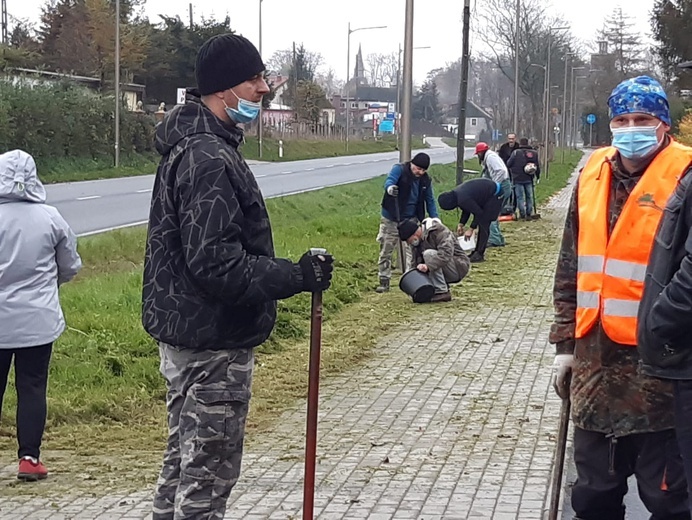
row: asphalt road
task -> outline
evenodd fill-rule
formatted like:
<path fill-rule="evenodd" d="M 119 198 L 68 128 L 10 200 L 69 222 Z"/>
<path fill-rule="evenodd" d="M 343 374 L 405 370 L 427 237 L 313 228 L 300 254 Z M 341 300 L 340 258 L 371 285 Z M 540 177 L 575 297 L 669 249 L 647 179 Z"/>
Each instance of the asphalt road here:
<path fill-rule="evenodd" d="M 75 232 L 83 236 L 146 223 L 154 179 L 153 175 L 70 183 L 47 185 L 47 203 L 56 206 Z M 365 180 L 388 173 L 391 167 L 398 159 L 398 152 L 275 163 L 261 163 L 250 165 L 265 198 L 282 196 Z M 455 150 L 443 144 L 440 139 L 429 138 L 432 148 L 425 150 L 431 157 L 433 163 L 450 163 L 456 160 Z M 466 149 L 467 158 L 473 155 L 473 149 Z"/>

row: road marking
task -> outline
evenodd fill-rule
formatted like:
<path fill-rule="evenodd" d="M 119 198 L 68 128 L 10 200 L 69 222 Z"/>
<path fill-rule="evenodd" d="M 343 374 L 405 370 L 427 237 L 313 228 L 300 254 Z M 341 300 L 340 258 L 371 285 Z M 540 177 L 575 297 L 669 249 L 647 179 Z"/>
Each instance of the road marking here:
<path fill-rule="evenodd" d="M 261 178 L 266 177 L 269 175 L 265 174 L 263 175 L 255 175 L 255 178 Z"/>
<path fill-rule="evenodd" d="M 104 228 L 88 232 L 78 234 L 77 237 L 85 237 L 98 234 L 116 230 L 121 229 L 143 225 L 148 223 L 148 220 L 140 221 L 122 225 Z"/>
<path fill-rule="evenodd" d="M 93 196 L 87 196 L 75 198 L 77 199 L 75 200 L 82 201 L 96 199 L 101 198 L 101 196 L 95 195 Z"/>
<path fill-rule="evenodd" d="M 281 174 L 289 174 L 294 172 L 291 171 L 285 171 L 281 172 Z"/>
<path fill-rule="evenodd" d="M 313 171 L 316 169 L 314 168 L 307 168 L 307 169 L 303 171 Z"/>
<path fill-rule="evenodd" d="M 145 193 L 150 192 L 153 190 L 151 188 L 147 189 L 137 190 L 136 193 Z"/>

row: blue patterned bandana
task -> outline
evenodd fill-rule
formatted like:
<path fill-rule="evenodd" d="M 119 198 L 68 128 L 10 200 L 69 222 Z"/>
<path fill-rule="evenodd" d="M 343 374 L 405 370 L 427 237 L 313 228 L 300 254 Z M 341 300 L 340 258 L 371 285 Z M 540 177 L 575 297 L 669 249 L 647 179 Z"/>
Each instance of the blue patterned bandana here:
<path fill-rule="evenodd" d="M 641 113 L 652 115 L 670 126 L 671 122 L 667 95 L 659 82 L 647 76 L 641 76 L 623 81 L 613 91 L 608 101 L 610 119 L 626 114 Z"/>

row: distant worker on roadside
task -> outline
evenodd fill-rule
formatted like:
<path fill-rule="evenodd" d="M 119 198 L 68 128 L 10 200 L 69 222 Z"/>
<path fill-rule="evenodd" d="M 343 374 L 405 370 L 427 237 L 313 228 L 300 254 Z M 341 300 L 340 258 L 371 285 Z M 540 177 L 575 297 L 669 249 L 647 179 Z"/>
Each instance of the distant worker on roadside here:
<path fill-rule="evenodd" d="M 428 273 L 435 288 L 435 294 L 430 302 L 449 302 L 452 298 L 449 285 L 458 283 L 468 274 L 470 267 L 469 258 L 462 249 L 455 234 L 444 225 L 439 218 L 427 218 L 421 223 L 414 219 L 405 220 L 398 225 L 399 238 L 412 248 L 413 261 L 408 270 L 416 269 L 421 272 Z"/>
<path fill-rule="evenodd" d="M 520 145 L 521 144 L 517 143 L 516 134 L 512 133 L 507 134 L 507 142 L 501 145 L 498 153 L 503 162 L 507 165 L 510 157 L 515 150 L 519 149 Z"/>
<path fill-rule="evenodd" d="M 504 207 L 510 200 L 512 193 L 512 189 L 508 170 L 506 165 L 497 153 L 489 149 L 489 146 L 485 142 L 481 142 L 476 145 L 476 154 L 482 167 L 482 177 L 493 180 L 500 185 L 502 200 L 501 206 Z M 490 234 L 488 242 L 488 246 L 493 247 L 504 247 L 506 243 L 500 228 L 497 218 L 490 225 Z"/>
<path fill-rule="evenodd" d="M 571 502 L 577 518 L 585 520 L 622 520 L 626 517 L 623 500 L 628 488 L 628 477 L 635 475 L 641 500 L 655 520 L 689 520 L 685 477 L 674 429 L 673 387 L 671 383 L 646 375 L 641 366 L 637 346 L 638 312 L 643 293 L 645 276 L 657 229 L 664 215 L 664 208 L 692 161 L 692 148 L 680 145 L 667 135 L 672 123 L 666 93 L 658 82 L 645 76 L 624 81 L 614 89 L 608 101 L 613 146 L 594 151 L 578 178 L 568 211 L 554 285 L 555 322 L 550 332 L 550 342 L 556 345 L 554 389 L 562 399 L 571 398 L 577 480 L 572 489 Z"/>
<path fill-rule="evenodd" d="M 211 37 L 198 50 L 195 73 L 198 89 L 189 91 L 186 103 L 169 111 L 156 131 L 156 147 L 162 156 L 153 188 L 144 268 L 142 321 L 145 329 L 159 344 L 162 374 L 166 382 L 169 435 L 153 503 L 153 520 L 223 519 L 229 494 L 239 478 L 254 365 L 254 348 L 262 344 L 273 330 L 277 315 L 277 301 L 302 292 L 320 292 L 329 289 L 333 262 L 329 256 L 304 254 L 297 263 L 275 257 L 270 221 L 260 189 L 238 148 L 243 140 L 243 130 L 237 125 L 251 122 L 258 116 L 262 97 L 270 91 L 264 79 L 265 66 L 255 46 L 244 37 L 228 33 Z"/>
<path fill-rule="evenodd" d="M 516 203 L 521 220 L 529 220 L 539 218 L 535 211 L 535 194 L 534 185 L 536 181 L 540 179 L 540 166 L 538 152 L 529 146 L 528 139 L 522 137 L 519 147 L 512 154 L 507 164 L 510 171 Z"/>
<path fill-rule="evenodd" d="M 496 220 L 501 210 L 504 198 L 500 184 L 492 180 L 484 178 L 468 180 L 450 191 L 440 194 L 438 201 L 441 209 L 449 211 L 459 208 L 461 212 L 460 222 L 457 229 L 458 235 L 469 241 L 477 228 L 478 234 L 475 251 L 470 255 L 470 263 L 485 262 L 485 253 L 487 246 L 492 222 Z M 470 228 L 464 228 L 472 215 L 473 217 Z"/>
<path fill-rule="evenodd" d="M 397 226 L 400 221 L 415 218 L 422 222 L 426 217 L 426 209 L 428 216 L 435 218 L 439 217 L 431 181 L 427 171 L 430 166 L 430 157 L 425 153 L 417 153 L 410 162 L 394 165 L 386 179 L 384 185 L 385 191 L 382 202 L 381 217 L 377 240 L 381 246 L 378 260 L 379 284 L 376 290 L 379 294 L 389 291 L 392 272 L 392 263 L 393 251 L 398 250 L 399 238 Z M 400 259 L 402 265 L 410 259 L 411 253 L 410 249 L 406 247 L 405 258 Z"/>
<path fill-rule="evenodd" d="M 15 150 L 0 155 L 0 412 L 13 359 L 17 402 L 16 415 L 19 464 L 17 478 L 26 481 L 34 481 L 47 478 L 48 472 L 40 458 L 40 450 L 46 422 L 47 406 L 46 398 L 49 368 L 53 344 L 61 335 L 65 328 L 65 322 L 59 299 L 59 286 L 71 280 L 81 269 L 81 260 L 77 250 L 76 237 L 57 209 L 46 204 L 46 191 L 38 178 L 34 159 L 24 151 Z"/>

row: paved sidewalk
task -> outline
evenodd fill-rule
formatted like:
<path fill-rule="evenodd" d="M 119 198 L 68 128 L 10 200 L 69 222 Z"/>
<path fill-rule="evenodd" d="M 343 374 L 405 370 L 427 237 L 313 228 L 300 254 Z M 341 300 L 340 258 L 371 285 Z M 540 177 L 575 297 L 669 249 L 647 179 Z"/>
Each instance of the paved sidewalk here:
<path fill-rule="evenodd" d="M 535 520 L 545 518 L 560 403 L 549 385 L 554 348 L 546 342 L 552 317 L 551 293 L 554 261 L 517 267 L 534 282 L 526 294 L 507 295 L 516 300 L 512 308 L 492 308 L 454 313 L 442 310 L 434 319 L 411 324 L 380 342 L 371 360 L 346 373 L 323 382 L 321 391 L 316 504 L 319 519 L 452 519 Z M 241 479 L 230 501 L 226 519 L 296 519 L 301 517 L 305 410 L 302 406 L 283 415 L 275 429 L 254 442 L 245 454 Z M 32 519 L 136 519 L 149 517 L 151 491 L 103 498 L 65 498 L 57 497 L 0 499 L 0 517 L 4 520 Z M 570 193 L 569 188 L 553 199 L 542 215 L 553 222 L 557 238 L 561 227 Z"/>

